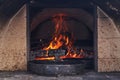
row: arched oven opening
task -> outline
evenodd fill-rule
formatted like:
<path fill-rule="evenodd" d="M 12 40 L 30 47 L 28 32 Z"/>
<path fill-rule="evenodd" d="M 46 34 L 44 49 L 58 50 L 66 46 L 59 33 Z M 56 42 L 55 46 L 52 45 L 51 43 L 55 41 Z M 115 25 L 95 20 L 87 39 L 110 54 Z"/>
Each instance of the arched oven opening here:
<path fill-rule="evenodd" d="M 86 6 L 77 8 L 45 8 L 30 6 L 29 9 L 29 18 L 30 44 L 28 66 L 28 70 L 35 73 L 43 75 L 68 75 L 79 74 L 87 70 L 94 70 L 94 53 L 95 55 L 94 48 L 94 39 L 95 41 L 94 34 L 95 23 L 94 20 L 94 8 L 93 6 L 91 7 Z"/>

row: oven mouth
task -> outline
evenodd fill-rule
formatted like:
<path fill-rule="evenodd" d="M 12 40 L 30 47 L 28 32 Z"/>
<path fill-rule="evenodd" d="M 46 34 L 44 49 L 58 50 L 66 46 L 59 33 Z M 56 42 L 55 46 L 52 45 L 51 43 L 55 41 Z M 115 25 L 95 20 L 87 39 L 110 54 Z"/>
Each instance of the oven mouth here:
<path fill-rule="evenodd" d="M 28 65 L 28 71 L 41 75 L 48 75 L 46 76 L 55 75 L 55 76 L 62 75 L 76 75 L 81 74 L 86 70 L 94 70 L 94 26 L 94 17 L 93 13 L 91 16 L 91 12 L 94 13 L 93 7 L 92 10 L 89 14 L 84 8 L 36 8 L 36 10 L 39 10 L 35 12 L 37 13 L 33 13 L 32 10 L 34 11 L 35 7 L 31 7 L 31 15 L 33 16 L 30 16 L 31 21 L 29 27 L 30 25 L 30 47 Z M 50 11 L 49 13 L 47 12 Z"/>

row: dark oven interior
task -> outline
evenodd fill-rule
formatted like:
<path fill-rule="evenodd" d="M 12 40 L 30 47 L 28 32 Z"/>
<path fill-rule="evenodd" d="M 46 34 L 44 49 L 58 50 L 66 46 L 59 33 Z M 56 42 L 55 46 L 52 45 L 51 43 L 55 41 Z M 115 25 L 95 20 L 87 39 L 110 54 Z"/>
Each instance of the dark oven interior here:
<path fill-rule="evenodd" d="M 49 3 L 49 4 L 43 1 L 44 5 L 41 3 L 43 6 L 39 5 L 41 4 L 38 5 L 39 2 L 31 1 L 29 5 L 28 11 L 29 17 L 29 31 L 30 45 L 29 58 L 28 63 L 30 63 L 28 66 L 28 67 L 30 71 L 42 74 L 49 74 L 47 73 L 51 72 L 51 74 L 62 74 L 75 73 L 74 69 L 79 70 L 84 70 L 82 69 L 89 70 L 87 69 L 93 70 L 94 68 L 94 25 L 94 16 L 95 16 L 94 12 L 94 8 L 93 4 L 89 3 L 86 4 L 81 6 L 76 6 L 76 4 L 69 4 L 65 6 L 62 2 L 58 5 L 53 6 L 55 3 L 54 4 Z M 62 68 L 63 66 L 64 70 L 57 70 L 56 67 L 59 69 L 60 67 Z M 67 71 L 65 72 L 66 67 L 68 67 L 68 72 Z M 69 67 L 66 65 L 72 65 L 72 67 Z M 44 71 L 42 71 L 42 69 L 46 70 L 46 72 Z M 46 68 L 45 68 L 46 64 L 48 68 Z M 79 64 L 79 65 L 77 68 L 76 66 Z M 57 4 L 60 2 L 57 2 L 56 3 Z M 44 63 L 44 67 L 42 67 L 43 66 Z M 40 67 L 41 66 L 41 70 L 40 68 L 39 70 Z M 52 69 L 51 67 L 49 66 L 52 66 Z M 47 69 L 49 70 L 47 71 L 46 69 Z M 53 68 L 54 67 L 55 65 L 55 68 Z M 59 64 L 59 68 L 58 66 Z"/>

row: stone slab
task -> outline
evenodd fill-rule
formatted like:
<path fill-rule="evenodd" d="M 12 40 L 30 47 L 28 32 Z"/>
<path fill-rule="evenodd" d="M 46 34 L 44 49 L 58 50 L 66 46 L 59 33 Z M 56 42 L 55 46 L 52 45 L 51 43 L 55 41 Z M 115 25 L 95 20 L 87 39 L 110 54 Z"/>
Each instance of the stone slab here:
<path fill-rule="evenodd" d="M 103 39 L 98 39 L 98 58 L 120 58 L 120 38 L 105 38 Z"/>
<path fill-rule="evenodd" d="M 82 75 L 70 76 L 42 76 L 34 74 L 33 74 L 26 72 L 0 72 L 0 80 L 119 80 L 120 78 L 120 73 L 99 73 L 92 71 L 88 71 L 90 72 L 83 73 Z"/>
<path fill-rule="evenodd" d="M 26 49 L 27 45 L 26 47 L 27 42 L 26 39 L 27 41 L 26 37 L 27 39 L 26 34 L 26 28 L 27 30 L 26 25 L 26 6 L 24 5 L 18 12 L 14 14 L 14 15 L 7 23 L 6 25 L 6 22 L 4 22 L 5 24 L 2 29 L 0 34 L 0 43 L 1 41 L 0 46 L 0 70 L 2 71 L 6 70 L 4 71 L 8 70 L 6 71 L 22 70 L 26 70 L 27 66 L 27 47 Z"/>
<path fill-rule="evenodd" d="M 98 61 L 98 72 L 119 72 L 120 70 L 120 58 L 105 58 L 107 59 L 103 58 L 99 58 Z"/>
<path fill-rule="evenodd" d="M 120 33 L 114 22 L 113 22 L 111 18 L 98 18 L 98 29 L 97 27 L 98 31 L 98 38 L 115 38 L 113 37 L 117 38 L 115 37 L 120 37 Z"/>

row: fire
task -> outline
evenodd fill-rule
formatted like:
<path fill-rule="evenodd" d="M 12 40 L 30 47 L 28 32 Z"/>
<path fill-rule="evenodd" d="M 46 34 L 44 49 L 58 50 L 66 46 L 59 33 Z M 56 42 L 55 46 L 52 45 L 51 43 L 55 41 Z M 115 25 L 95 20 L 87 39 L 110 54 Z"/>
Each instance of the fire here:
<path fill-rule="evenodd" d="M 63 14 L 59 14 L 55 16 L 54 15 L 53 20 L 55 24 L 55 31 L 53 35 L 52 39 L 48 46 L 43 48 L 43 50 L 47 50 L 48 52 L 48 50 L 59 49 L 63 49 L 67 50 L 67 51 L 66 55 L 62 56 L 60 56 L 60 59 L 71 58 L 82 58 L 85 56 L 81 54 L 83 51 L 82 49 L 79 51 L 76 50 L 73 45 L 73 37 L 71 33 L 69 33 L 67 23 L 66 25 L 65 16 L 67 16 Z M 54 57 L 49 57 L 48 55 L 45 57 L 37 57 L 36 60 L 53 60 L 56 58 Z"/>
<path fill-rule="evenodd" d="M 54 60 L 56 58 L 54 57 L 37 57 L 36 60 Z"/>

